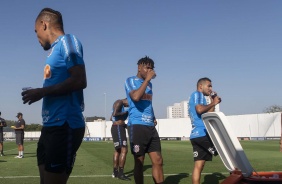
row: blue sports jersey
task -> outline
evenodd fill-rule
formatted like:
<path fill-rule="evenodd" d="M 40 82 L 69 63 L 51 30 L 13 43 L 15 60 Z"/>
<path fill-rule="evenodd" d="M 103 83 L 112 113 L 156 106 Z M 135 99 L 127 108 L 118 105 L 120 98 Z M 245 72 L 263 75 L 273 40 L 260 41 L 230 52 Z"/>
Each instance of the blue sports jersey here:
<path fill-rule="evenodd" d="M 128 115 L 129 114 L 125 114 L 121 116 L 112 116 L 112 122 L 114 123 L 116 121 L 121 120 L 125 121 L 127 119 Z M 126 111 L 123 105 L 121 111 L 122 112 L 126 112 L 127 110 Z M 112 113 L 114 110 L 115 109 L 112 109 Z"/>
<path fill-rule="evenodd" d="M 206 135 L 206 129 L 203 122 L 201 118 L 201 114 L 198 114 L 196 111 L 196 107 L 198 104 L 203 105 L 207 105 L 207 103 L 203 93 L 202 93 L 198 91 L 194 91 L 190 97 L 188 104 L 188 112 L 191 120 L 192 126 L 192 130 L 190 135 L 190 139 L 196 138 L 198 137 L 202 137 Z"/>
<path fill-rule="evenodd" d="M 78 65 L 84 65 L 83 54 L 83 50 L 82 46 L 80 42 L 75 36 L 70 34 L 65 34 L 67 35 L 59 36 L 57 39 L 51 46 L 50 52 L 46 60 L 46 64 L 44 70 L 44 80 L 43 87 L 48 87 L 60 83 L 64 81 L 71 76 L 67 71 L 72 67 Z M 86 126 L 84 120 L 82 113 L 84 109 L 84 103 L 83 90 L 79 90 L 68 94 L 55 96 L 44 96 L 43 101 L 42 112 L 43 126 L 61 126 L 67 121 L 71 128 L 78 128 Z"/>
<path fill-rule="evenodd" d="M 137 90 L 141 86 L 144 81 L 144 80 L 137 77 L 138 76 L 132 76 L 134 77 L 129 77 L 125 82 L 125 89 L 128 102 L 129 106 L 128 113 L 129 111 L 129 116 L 128 125 L 135 124 L 139 124 L 149 126 L 155 126 L 154 123 L 154 114 L 152 104 L 152 98 L 153 94 L 152 89 L 152 85 L 150 81 L 141 99 L 137 102 L 134 102 L 131 98 L 129 94 L 132 90 Z"/>

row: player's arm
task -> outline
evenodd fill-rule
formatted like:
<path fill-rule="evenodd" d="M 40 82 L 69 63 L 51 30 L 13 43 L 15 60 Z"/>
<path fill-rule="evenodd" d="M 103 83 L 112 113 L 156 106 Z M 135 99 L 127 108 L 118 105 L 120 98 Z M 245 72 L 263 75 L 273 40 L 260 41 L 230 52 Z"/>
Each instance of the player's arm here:
<path fill-rule="evenodd" d="M 220 97 L 216 96 L 212 102 L 208 105 L 197 104 L 196 106 L 196 110 L 198 114 L 202 114 L 208 112 L 218 104 L 222 101 L 221 100 Z"/>
<path fill-rule="evenodd" d="M 20 129 L 24 129 L 25 127 L 25 122 L 21 121 L 21 126 L 17 128 L 13 128 L 19 130 Z"/>
<path fill-rule="evenodd" d="M 150 70 L 147 74 L 147 75 L 141 86 L 137 89 L 136 90 L 132 90 L 129 94 L 132 100 L 136 102 L 140 101 L 140 100 L 144 94 L 147 86 L 148 86 L 149 83 L 151 79 L 155 76 L 155 72 L 154 70 Z"/>
<path fill-rule="evenodd" d="M 119 100 L 115 102 L 113 106 L 113 111 L 112 116 L 116 117 L 117 116 L 123 116 L 128 114 L 128 111 L 122 112 L 121 111 L 123 104 L 122 100 Z"/>
<path fill-rule="evenodd" d="M 68 71 L 70 75 L 71 76 L 64 81 L 55 85 L 50 86 L 41 88 L 32 89 L 22 92 L 22 99 L 24 104 L 26 103 L 31 104 L 39 100 L 45 96 L 49 96 L 49 95 L 53 96 L 62 95 L 86 88 L 87 84 L 86 76 L 85 67 L 84 65 L 76 65 L 68 69 Z"/>

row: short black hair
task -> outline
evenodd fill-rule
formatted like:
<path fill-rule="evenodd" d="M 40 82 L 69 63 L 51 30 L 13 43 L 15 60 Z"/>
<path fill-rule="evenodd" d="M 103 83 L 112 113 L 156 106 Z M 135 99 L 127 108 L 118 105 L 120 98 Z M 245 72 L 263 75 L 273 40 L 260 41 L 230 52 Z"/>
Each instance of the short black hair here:
<path fill-rule="evenodd" d="M 57 28 L 61 28 L 59 29 L 63 30 L 63 21 L 62 14 L 58 11 L 54 10 L 50 8 L 43 8 L 40 12 L 36 19 L 36 21 L 40 18 L 41 18 L 45 21 L 50 22 L 50 23 L 58 26 Z"/>
<path fill-rule="evenodd" d="M 202 83 L 207 81 L 212 82 L 209 78 L 205 77 L 201 78 L 200 78 L 197 83 L 197 87 L 198 86 Z"/>
<path fill-rule="evenodd" d="M 145 56 L 145 57 L 138 60 L 137 65 L 144 64 L 146 64 L 144 65 L 150 64 L 153 69 L 154 67 L 154 61 L 150 58 L 147 56 Z"/>

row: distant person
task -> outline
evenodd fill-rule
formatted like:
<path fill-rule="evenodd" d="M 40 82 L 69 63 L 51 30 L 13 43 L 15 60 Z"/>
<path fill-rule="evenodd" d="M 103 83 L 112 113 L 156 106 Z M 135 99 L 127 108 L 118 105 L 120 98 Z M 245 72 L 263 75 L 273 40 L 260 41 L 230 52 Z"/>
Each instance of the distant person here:
<path fill-rule="evenodd" d="M 126 132 L 126 127 L 125 120 L 127 119 L 128 115 L 128 111 L 125 111 L 124 107 L 128 107 L 128 103 L 127 99 L 124 99 L 120 100 L 116 100 L 113 105 L 113 110 L 111 118 L 111 120 L 113 123 L 111 128 L 111 132 L 115 149 L 113 157 L 113 172 L 112 177 L 116 178 L 116 177 L 122 180 L 129 180 L 131 179 L 124 175 L 124 166 L 126 161 L 126 157 L 128 150 Z"/>
<path fill-rule="evenodd" d="M 23 103 L 31 104 L 43 98 L 42 112 L 43 126 L 39 140 L 37 150 L 37 158 L 40 175 L 40 184 L 66 184 L 72 171 L 76 156 L 76 153 L 82 142 L 85 130 L 85 124 L 83 115 L 84 105 L 83 89 L 87 86 L 85 67 L 83 57 L 83 51 L 81 43 L 73 34 L 65 34 L 63 26 L 63 21 L 61 13 L 49 8 L 43 8 L 37 17 L 35 23 L 35 32 L 40 43 L 44 50 L 50 50 L 46 59 L 44 73 L 43 88 L 38 88 L 30 89 L 22 92 Z"/>
<path fill-rule="evenodd" d="M 6 127 L 7 125 L 5 119 L 4 119 L 1 117 L 0 118 L 0 156 L 5 156 L 4 153 L 3 149 L 4 150 L 3 144 L 4 138 L 3 131 L 3 127 Z M 1 115 L 1 113 L 0 111 L 0 117 Z"/>
<path fill-rule="evenodd" d="M 154 69 L 154 61 L 150 58 L 146 56 L 146 57 L 140 59 L 137 64 L 138 66 L 138 70 L 137 75 L 128 78 L 125 83 L 125 87 L 127 98 L 129 105 L 129 115 L 128 130 L 130 141 L 131 151 L 134 157 L 135 164 L 134 165 L 134 178 L 136 184 L 144 184 L 143 167 L 146 152 L 148 153 L 151 160 L 152 166 L 152 173 L 154 182 L 161 184 L 164 182 L 163 167 L 163 160 L 161 152 L 161 145 L 159 136 L 155 126 L 157 123 L 152 105 L 152 98 L 153 96 L 151 79 L 156 76 Z"/>
<path fill-rule="evenodd" d="M 197 91 L 193 92 L 189 100 L 189 106 L 188 110 L 192 125 L 192 130 L 190 135 L 190 139 L 192 144 L 194 157 L 194 168 L 192 174 L 192 184 L 200 184 L 201 173 L 204 167 L 206 161 L 212 161 L 212 154 L 216 155 L 217 153 L 210 139 L 201 117 L 203 113 L 214 111 L 216 105 L 220 103 L 222 99 L 218 96 L 215 96 L 208 105 L 205 96 L 210 96 L 212 89 L 212 84 L 210 78 L 200 78 L 197 83 Z"/>
<path fill-rule="evenodd" d="M 23 119 L 23 115 L 21 112 L 17 113 L 16 118 L 17 116 L 18 120 L 15 125 L 15 126 L 11 127 L 14 128 L 16 137 L 16 143 L 18 146 L 18 156 L 14 157 L 17 158 L 24 158 L 24 136 L 25 120 Z"/>

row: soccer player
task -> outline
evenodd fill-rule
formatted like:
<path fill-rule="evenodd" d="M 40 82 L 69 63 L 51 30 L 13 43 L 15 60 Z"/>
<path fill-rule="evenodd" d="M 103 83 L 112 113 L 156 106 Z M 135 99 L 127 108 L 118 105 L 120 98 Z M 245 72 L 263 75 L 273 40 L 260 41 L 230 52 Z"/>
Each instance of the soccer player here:
<path fill-rule="evenodd" d="M 212 161 L 212 155 L 217 154 L 210 139 L 208 135 L 201 117 L 203 113 L 214 111 L 216 105 L 220 103 L 222 99 L 218 96 L 215 96 L 212 100 L 210 104 L 207 105 L 207 102 L 205 96 L 209 96 L 212 91 L 212 84 L 210 78 L 200 78 L 197 83 L 197 91 L 193 92 L 189 100 L 189 106 L 188 110 L 192 125 L 192 130 L 190 135 L 190 139 L 192 144 L 194 157 L 194 168 L 192 174 L 192 184 L 200 184 L 201 173 L 204 167 L 206 161 Z"/>
<path fill-rule="evenodd" d="M 16 118 L 17 116 L 18 120 L 15 126 L 14 127 L 16 138 L 16 143 L 18 146 L 18 156 L 14 157 L 17 158 L 24 158 L 24 145 L 23 147 L 24 141 L 24 136 L 25 120 L 23 118 L 23 114 L 20 112 L 18 112 Z"/>
<path fill-rule="evenodd" d="M 129 105 L 129 115 L 128 130 L 130 141 L 131 151 L 134 157 L 134 178 L 136 184 L 144 184 L 143 167 L 146 152 L 148 153 L 152 163 L 152 173 L 154 182 L 160 184 L 164 182 L 163 167 L 163 160 L 161 152 L 161 148 L 160 139 L 157 131 L 155 127 L 157 123 L 152 105 L 152 98 L 153 96 L 151 79 L 156 76 L 154 69 L 154 61 L 150 58 L 146 56 L 146 57 L 140 59 L 137 64 L 138 66 L 138 70 L 137 75 L 128 78 L 125 83 L 125 87 L 127 98 Z"/>
<path fill-rule="evenodd" d="M 4 137 L 3 134 L 3 127 L 6 127 L 7 125 L 5 119 L 4 119 L 0 117 L 0 156 L 5 156 L 3 150 L 4 149 L 3 146 Z M 0 111 L 0 115 L 1 117 L 1 113 Z"/>
<path fill-rule="evenodd" d="M 124 175 L 124 166 L 126 161 L 126 157 L 128 150 L 127 146 L 126 127 L 125 120 L 127 119 L 128 115 L 128 111 L 125 111 L 124 107 L 128 107 L 128 102 L 126 98 L 121 100 L 116 100 L 113 105 L 113 110 L 111 118 L 111 120 L 113 123 L 111 128 L 111 132 L 115 149 L 113 157 L 113 172 L 112 177 L 116 178 L 116 177 L 122 180 L 129 180 L 131 179 Z"/>
<path fill-rule="evenodd" d="M 84 109 L 83 89 L 87 86 L 85 67 L 83 57 L 83 51 L 81 43 L 76 36 L 69 34 L 65 34 L 63 26 L 63 21 L 61 13 L 49 8 L 43 8 L 37 17 L 35 23 L 35 32 L 40 43 L 44 50 L 49 50 L 45 63 L 43 87 L 39 88 L 30 89 L 22 92 L 23 103 L 31 104 L 43 98 L 42 112 L 43 126 L 37 149 L 37 158 L 40 176 L 40 180 L 41 184 L 66 184 L 72 170 L 76 157 L 76 153 L 81 144 L 84 135 L 85 127 L 84 117 L 82 113 Z"/>

